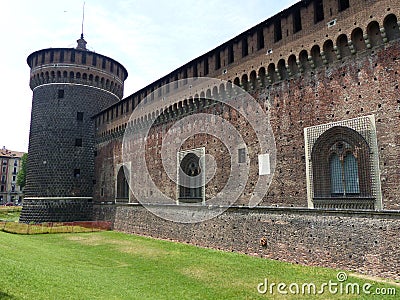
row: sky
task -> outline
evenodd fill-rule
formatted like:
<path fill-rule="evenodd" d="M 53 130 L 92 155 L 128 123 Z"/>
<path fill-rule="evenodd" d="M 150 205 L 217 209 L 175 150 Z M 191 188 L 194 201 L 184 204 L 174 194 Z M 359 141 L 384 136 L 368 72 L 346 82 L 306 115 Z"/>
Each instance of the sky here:
<path fill-rule="evenodd" d="M 1 65 L 0 78 L 0 146 L 11 150 L 28 152 L 28 147 L 32 92 L 29 87 L 29 68 L 26 62 L 27 55 L 35 51 L 47 48 L 69 48 L 76 47 L 76 40 L 80 37 L 82 25 L 82 13 L 84 5 L 84 34 L 88 49 L 112 58 L 124 65 L 129 74 L 125 84 L 125 97 L 201 55 L 297 2 L 296 0 L 269 1 L 265 0 L 175 0 L 171 1 L 151 0 L 70 0 L 66 1 L 46 0 L 3 0 L 0 12 L 1 43 L 0 50 Z"/>

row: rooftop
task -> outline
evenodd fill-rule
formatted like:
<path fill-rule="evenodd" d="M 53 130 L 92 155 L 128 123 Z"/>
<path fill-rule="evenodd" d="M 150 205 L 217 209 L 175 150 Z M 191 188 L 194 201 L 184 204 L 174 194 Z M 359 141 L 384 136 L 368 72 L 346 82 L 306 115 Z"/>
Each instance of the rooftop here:
<path fill-rule="evenodd" d="M 6 148 L 4 145 L 3 147 L 0 151 L 0 157 L 3 158 L 21 158 L 24 153 L 24 152 L 15 151 L 7 149 Z"/>

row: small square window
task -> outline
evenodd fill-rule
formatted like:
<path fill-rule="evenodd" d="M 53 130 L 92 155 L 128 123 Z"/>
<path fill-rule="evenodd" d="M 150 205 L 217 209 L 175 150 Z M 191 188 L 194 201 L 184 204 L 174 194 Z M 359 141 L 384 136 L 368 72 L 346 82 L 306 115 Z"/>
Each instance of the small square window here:
<path fill-rule="evenodd" d="M 74 177 L 76 178 L 80 178 L 80 169 L 74 169 Z"/>
<path fill-rule="evenodd" d="M 83 121 L 83 119 L 84 113 L 82 112 L 77 112 L 77 120 L 79 121 Z"/>
<path fill-rule="evenodd" d="M 65 90 L 61 89 L 59 90 L 58 91 L 58 97 L 59 99 L 64 98 L 64 91 Z"/>
<path fill-rule="evenodd" d="M 75 138 L 75 146 L 80 147 L 82 146 L 82 139 L 81 138 L 77 138 L 76 140 Z"/>
<path fill-rule="evenodd" d="M 246 152 L 245 148 L 241 148 L 239 149 L 238 150 L 238 163 L 245 163 L 246 161 Z"/>

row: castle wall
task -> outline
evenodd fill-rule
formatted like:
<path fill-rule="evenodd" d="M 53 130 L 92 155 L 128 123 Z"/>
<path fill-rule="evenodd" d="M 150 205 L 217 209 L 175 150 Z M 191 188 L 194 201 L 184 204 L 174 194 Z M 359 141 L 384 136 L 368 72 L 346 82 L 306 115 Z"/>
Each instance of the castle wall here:
<path fill-rule="evenodd" d="M 185 112 L 208 97 L 219 98 L 229 87 L 225 85 L 211 87 L 184 99 L 177 99 L 175 104 L 163 106 L 163 99 L 174 94 L 177 86 L 183 89 L 188 85 L 186 77 L 201 74 L 202 65 L 195 65 L 208 55 L 209 75 L 241 86 L 255 98 L 269 117 L 274 134 L 277 150 L 277 164 L 273 181 L 267 195 L 263 199 L 262 205 L 297 207 L 307 206 L 305 146 L 303 129 L 307 127 L 371 115 L 375 116 L 379 154 L 379 169 L 383 199 L 383 209 L 399 209 L 399 203 L 395 200 L 399 193 L 397 185 L 399 170 L 395 162 L 399 155 L 394 145 L 399 141 L 395 131 L 390 129 L 399 127 L 397 92 L 399 74 L 399 28 L 396 16 L 399 10 L 398 3 L 393 1 L 349 1 L 350 6 L 342 11 L 338 11 L 337 1 L 324 1 L 324 20 L 314 23 L 314 1 L 304 1 L 297 4 L 200 57 L 112 106 L 95 116 L 98 157 L 96 159 L 96 201 L 106 202 L 115 200 L 115 178 L 122 161 L 122 139 L 126 129 L 140 132 L 143 123 L 156 121 L 154 115 L 160 113 L 163 121 L 154 123 L 152 134 L 147 137 L 148 155 L 159 158 L 149 165 L 154 178 L 172 198 L 176 195 L 176 186 L 161 169 L 159 148 L 165 134 L 175 121 L 185 117 Z M 181 150 L 205 146 L 208 155 L 212 152 L 219 166 L 226 165 L 223 161 L 227 152 L 222 145 L 213 144 L 215 139 L 210 136 L 188 140 Z M 208 112 L 222 116 L 243 132 L 251 133 L 253 128 L 237 117 L 232 117 L 232 112 L 219 105 L 200 106 L 190 113 Z M 211 57 L 226 47 L 234 57 L 225 67 L 215 71 Z M 250 161 L 252 174 L 257 174 L 257 140 L 248 137 L 246 144 L 254 148 Z M 254 178 L 246 184 L 247 195 L 242 195 L 238 203 L 244 204 L 251 194 Z M 282 39 L 275 42 L 273 32 L 279 18 L 282 28 Z M 300 10 L 302 29 L 294 32 L 294 14 Z M 213 190 L 221 190 L 223 173 L 227 176 L 228 167 L 218 178 Z M 146 102 L 150 108 L 141 114 L 137 114 L 135 107 Z M 238 47 L 247 38 L 248 51 L 244 53 Z M 258 49 L 260 29 L 263 33 L 264 48 Z M 131 169 L 137 172 L 141 168 L 133 163 Z M 103 161 L 113 161 L 114 165 L 102 165 Z M 335 20 L 334 25 L 327 25 L 327 20 Z M 138 118 L 129 119 L 133 111 Z M 97 199 L 100 190 L 104 191 L 101 197 Z M 269 46 L 273 51 L 264 53 Z M 208 194 L 213 195 L 209 185 Z M 243 57 L 236 57 L 242 52 Z M 172 83 L 175 78 L 180 81 Z"/>
<path fill-rule="evenodd" d="M 340 7 L 335 0 L 305 0 L 298 3 L 182 66 L 126 98 L 120 100 L 127 71 L 112 59 L 89 52 L 71 49 L 45 49 L 33 53 L 27 58 L 31 69 L 30 86 L 34 90 L 26 192 L 28 197 L 21 218 L 25 222 L 59 219 L 90 218 L 92 195 L 95 203 L 94 219 L 112 219 L 116 230 L 191 243 L 202 246 L 242 252 L 297 263 L 341 268 L 399 279 L 398 260 L 400 189 L 399 143 L 400 101 L 398 94 L 400 59 L 400 2 L 395 0 L 350 0 L 348 7 Z M 353 130 L 356 137 L 372 136 L 372 143 L 348 145 L 355 160 L 370 157 L 379 158 L 374 161 L 365 159 L 355 170 L 366 173 L 352 179 L 367 178 L 364 190 L 377 181 L 378 193 L 368 195 L 372 204 L 366 212 L 362 208 L 342 210 L 310 209 L 310 185 L 316 184 L 306 171 L 308 137 L 303 136 L 305 128 L 353 119 L 364 120 L 367 116 L 375 120 L 370 134 Z M 211 132 L 196 131 L 174 152 L 170 152 L 166 160 L 177 160 L 180 152 L 204 153 L 213 157 L 216 168 L 215 176 L 205 184 L 203 200 L 195 205 L 174 205 L 181 197 L 179 188 L 162 164 L 162 146 L 171 130 L 173 140 L 182 141 L 177 134 L 186 135 L 200 128 Z M 257 136 L 257 131 L 239 110 L 247 112 L 256 119 L 266 118 L 272 129 L 276 151 L 272 156 L 271 186 L 265 187 L 259 207 L 249 208 L 249 202 L 257 187 L 262 142 Z M 231 177 L 238 186 L 241 172 L 231 172 L 238 163 L 249 167 L 249 174 L 243 183 L 244 191 L 234 199 L 223 196 L 218 206 L 201 206 L 220 193 Z M 171 222 L 155 216 L 138 204 L 152 198 L 154 210 L 190 219 L 194 212 L 205 217 L 211 212 L 221 212 L 206 221 L 190 224 Z M 243 97 L 240 107 L 232 108 L 217 101 L 227 95 L 235 99 L 232 86 L 240 87 L 251 95 L 259 106 L 253 109 Z M 189 77 L 210 77 L 222 81 L 196 89 Z M 229 123 L 244 140 L 234 139 L 230 132 L 214 126 L 218 117 Z M 175 123 L 191 116 L 195 117 L 189 124 L 174 127 Z M 239 151 L 244 144 L 247 148 L 243 162 L 239 162 Z M 126 170 L 132 190 L 127 189 L 123 174 Z M 170 199 L 156 198 L 159 190 Z M 272 143 L 272 135 L 264 135 L 263 139 Z M 321 162 L 321 168 L 328 168 L 330 161 Z M 124 143 L 125 132 L 133 138 Z M 353 200 L 342 192 L 343 201 Z M 208 119 L 199 119 L 202 113 L 209 114 Z M 108 205 L 116 202 L 131 203 L 124 205 Z M 129 162 L 124 157 L 123 152 L 130 154 Z M 143 148 L 145 153 L 144 162 L 140 160 Z M 228 147 L 226 141 L 231 141 L 235 146 Z M 235 204 L 225 212 L 228 204 Z M 377 163 L 376 169 L 369 166 Z M 144 131 L 151 124 L 149 132 Z"/>
<path fill-rule="evenodd" d="M 138 190 L 131 191 L 125 205 L 94 205 L 94 218 L 112 220 L 116 230 L 231 251 L 238 251 L 253 255 L 308 265 L 316 265 L 356 271 L 367 274 L 400 279 L 398 267 L 399 189 L 399 136 L 397 132 L 400 125 L 398 86 L 399 79 L 400 35 L 399 25 L 400 7 L 398 1 L 349 1 L 349 7 L 339 10 L 338 1 L 323 1 L 323 19 L 315 23 L 315 1 L 302 1 L 297 4 L 188 63 L 95 116 L 97 143 L 95 201 L 99 203 L 117 203 L 117 173 L 125 163 L 122 151 L 124 133 L 133 133 L 139 143 L 123 144 L 133 158 L 128 165 L 131 183 L 136 179 L 140 182 Z M 169 202 L 152 206 L 152 212 L 137 204 L 137 200 L 147 199 L 153 192 L 141 176 L 146 170 L 135 158 L 136 145 L 147 145 L 146 166 L 157 188 L 173 200 L 178 198 L 177 184 L 168 177 L 161 163 L 161 145 L 175 122 L 200 113 L 211 113 L 231 123 L 243 137 L 248 148 L 247 161 L 251 169 L 245 189 L 231 208 L 206 221 L 190 224 L 172 222 L 156 216 L 154 212 L 190 219 L 193 213 L 207 216 L 211 211 L 223 210 L 227 207 L 173 205 Z M 304 128 L 347 121 L 356 118 L 363 121 L 367 116 L 374 119 L 372 135 L 377 145 L 369 148 L 371 157 L 377 153 L 378 160 L 366 164 L 378 164 L 374 179 L 378 181 L 382 203 L 375 203 L 375 210 L 349 209 L 345 210 L 309 209 L 307 190 L 311 182 L 306 171 L 307 158 Z M 240 86 L 254 97 L 270 121 L 276 144 L 276 169 L 270 186 L 258 207 L 246 208 L 258 176 L 258 157 L 260 142 L 254 136 L 253 128 L 234 110 L 208 99 L 218 99 L 229 90 L 229 84 Z M 219 171 L 214 180 L 206 185 L 206 201 L 223 188 L 231 166 L 226 161 L 228 149 L 211 135 L 195 134 L 181 145 L 180 151 L 204 147 L 206 153 L 213 156 Z M 229 82 L 196 91 L 167 104 L 163 101 L 177 89 L 190 87 L 186 79 L 191 76 L 208 76 Z M 154 123 L 148 134 L 141 130 L 149 123 Z M 192 130 L 187 126 L 175 131 L 184 134 Z M 206 122 L 198 121 L 190 126 L 207 127 Z M 231 139 L 228 133 L 221 138 L 222 142 Z M 363 172 L 373 172 L 369 168 L 359 169 Z M 177 159 L 175 153 L 168 159 Z"/>
<path fill-rule="evenodd" d="M 192 244 L 203 247 L 209 247 L 229 251 L 236 251 L 251 255 L 305 265 L 329 267 L 359 272 L 363 274 L 399 279 L 400 275 L 398 268 L 400 254 L 398 246 L 400 220 L 398 214 L 394 213 L 330 211 L 302 209 L 256 208 L 252 209 L 233 207 L 213 219 L 199 223 L 189 224 L 178 223 L 159 218 L 141 206 L 135 205 L 95 205 L 94 210 L 95 219 L 114 220 L 114 229 L 119 231 Z M 194 207 L 189 209 L 184 206 L 166 207 L 160 205 L 159 210 L 167 210 L 171 213 L 178 214 L 192 214 Z M 208 207 L 197 207 L 196 210 L 202 211 L 205 215 L 210 212 Z"/>
<path fill-rule="evenodd" d="M 277 163 L 273 181 L 261 205 L 295 207 L 307 207 L 307 200 L 304 128 L 310 126 L 345 120 L 368 115 L 375 115 L 380 166 L 381 186 L 383 196 L 383 209 L 400 209 L 398 199 L 400 192 L 398 185 L 400 170 L 396 161 L 400 154 L 395 146 L 399 138 L 395 128 L 399 127 L 399 107 L 397 94 L 398 88 L 400 47 L 398 41 L 393 42 L 352 56 L 326 68 L 317 68 L 307 74 L 287 79 L 266 87 L 249 90 L 270 118 L 277 150 Z M 138 126 L 131 126 L 125 114 L 106 126 L 119 125 L 108 134 L 98 138 L 97 153 L 96 191 L 105 190 L 102 198 L 94 198 L 103 201 L 114 201 L 115 197 L 114 191 L 116 172 L 115 167 L 122 165 L 122 142 L 124 131 L 128 127 L 135 131 Z M 166 133 L 175 121 L 186 116 L 181 110 L 177 109 L 175 119 L 166 117 L 162 123 L 156 122 L 147 138 L 148 154 L 148 167 L 159 187 L 171 197 L 176 197 L 176 188 L 163 171 L 161 160 L 161 144 Z M 237 204 L 246 204 L 257 177 L 258 167 L 257 163 L 258 143 L 249 124 L 244 119 L 240 119 L 234 111 L 218 103 L 204 107 L 199 107 L 194 113 L 204 112 L 212 113 L 222 117 L 238 129 L 249 147 L 249 161 L 251 168 L 251 173 L 246 190 Z M 219 166 L 226 165 L 226 170 L 217 176 L 216 190 L 220 190 L 226 181 L 222 180 L 222 175 L 229 176 L 229 166 L 224 162 L 228 151 L 210 135 L 201 137 L 194 136 L 183 144 L 182 149 L 205 147 L 207 152 L 214 156 Z M 141 167 L 134 164 L 130 168 L 140 176 Z M 201 128 L 206 125 L 200 123 L 195 125 Z M 228 132 L 222 139 L 229 140 Z M 181 128 L 183 133 L 191 128 Z M 211 196 L 211 184 L 208 192 Z"/>

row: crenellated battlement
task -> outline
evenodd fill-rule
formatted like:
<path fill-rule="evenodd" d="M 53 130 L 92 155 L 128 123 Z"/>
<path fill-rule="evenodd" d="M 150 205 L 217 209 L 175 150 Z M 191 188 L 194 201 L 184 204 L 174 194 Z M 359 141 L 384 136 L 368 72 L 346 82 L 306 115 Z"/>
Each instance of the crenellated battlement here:
<path fill-rule="evenodd" d="M 333 23 L 315 24 L 310 27 L 307 35 L 300 34 L 295 38 L 289 38 L 288 44 L 276 43 L 276 48 L 271 48 L 267 51 L 258 51 L 240 58 L 236 58 L 221 71 L 214 70 L 207 76 L 221 79 L 230 84 L 234 84 L 251 93 L 272 86 L 279 85 L 287 81 L 305 76 L 312 77 L 315 73 L 323 71 L 351 60 L 356 60 L 362 56 L 372 56 L 379 49 L 400 38 L 400 22 L 394 11 L 400 16 L 400 11 L 396 2 L 384 1 L 354 1 L 349 4 L 360 4 L 354 7 L 351 6 L 335 15 Z M 162 99 L 174 95 L 187 87 L 188 78 L 202 76 L 200 72 L 192 72 L 200 69 L 200 63 L 204 57 L 225 47 L 221 46 L 208 53 L 192 61 L 101 112 L 95 116 L 96 121 L 97 135 L 102 140 L 107 139 L 127 127 L 140 126 L 140 122 L 151 120 L 152 115 L 170 111 L 179 113 L 179 109 L 186 105 L 193 107 L 195 102 L 201 102 L 204 97 L 211 97 L 218 98 L 220 94 L 230 89 L 226 84 L 205 88 L 204 90 L 196 92 L 186 98 L 176 98 L 176 102 L 166 106 L 162 104 Z M 263 28 L 278 16 L 282 19 L 286 16 L 292 16 L 295 11 L 307 11 L 307 5 L 302 1 L 274 17 L 256 26 L 252 30 Z M 159 102 L 159 105 L 142 105 L 146 110 L 142 112 L 138 119 L 128 124 L 129 114 L 144 100 L 150 104 Z M 247 35 L 249 39 L 250 30 L 231 40 L 243 42 L 243 36 Z M 386 5 L 386 9 L 382 10 L 382 6 Z M 356 10 L 362 8 L 366 10 Z"/>
<path fill-rule="evenodd" d="M 91 86 L 111 92 L 121 99 L 123 95 L 124 81 L 127 77 L 128 73 L 124 67 L 116 61 L 108 57 L 92 52 L 84 50 L 69 48 L 51 48 L 37 51 L 31 54 L 27 60 L 28 64 L 31 68 L 30 82 L 30 86 L 32 90 L 39 86 L 46 84 L 59 83 L 73 83 Z"/>

